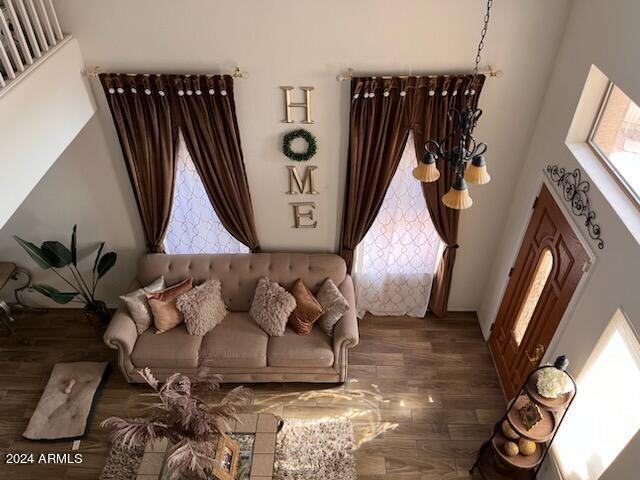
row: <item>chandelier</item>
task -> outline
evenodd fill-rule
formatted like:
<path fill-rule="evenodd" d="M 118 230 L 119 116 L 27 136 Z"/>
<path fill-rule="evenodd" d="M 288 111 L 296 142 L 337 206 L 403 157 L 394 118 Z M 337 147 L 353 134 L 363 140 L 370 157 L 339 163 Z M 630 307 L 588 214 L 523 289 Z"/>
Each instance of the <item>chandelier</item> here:
<path fill-rule="evenodd" d="M 486 143 L 476 141 L 473 135 L 473 131 L 482 113 L 482 109 L 474 108 L 472 104 L 473 95 L 469 95 L 467 104 L 462 110 L 455 108 L 449 109 L 447 117 L 449 122 L 453 122 L 453 127 L 450 134 L 441 139 L 430 139 L 425 142 L 425 151 L 421 162 L 413 171 L 413 176 L 422 182 L 429 183 L 437 181 L 440 177 L 440 173 L 436 166 L 437 159 L 441 158 L 451 166 L 454 178 L 451 188 L 442 198 L 442 202 L 449 208 L 459 210 L 466 209 L 472 206 L 473 202 L 468 190 L 468 184 L 487 184 L 491 178 L 487 171 L 484 154 L 487 149 Z M 488 0 L 480 41 L 478 45 L 471 85 L 473 86 L 477 78 L 485 38 L 488 28 L 493 0 Z"/>

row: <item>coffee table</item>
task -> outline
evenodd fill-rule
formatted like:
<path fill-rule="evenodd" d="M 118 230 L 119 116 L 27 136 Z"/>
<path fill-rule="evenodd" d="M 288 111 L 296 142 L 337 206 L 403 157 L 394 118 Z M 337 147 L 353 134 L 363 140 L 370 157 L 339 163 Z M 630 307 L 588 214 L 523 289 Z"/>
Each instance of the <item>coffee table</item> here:
<path fill-rule="evenodd" d="M 282 420 L 271 414 L 241 414 L 238 422 L 230 428 L 230 437 L 240 444 L 240 461 L 236 480 L 272 480 L 276 437 Z M 157 441 L 147 445 L 135 480 L 164 480 L 169 477 L 163 470 L 167 445 L 167 441 Z"/>

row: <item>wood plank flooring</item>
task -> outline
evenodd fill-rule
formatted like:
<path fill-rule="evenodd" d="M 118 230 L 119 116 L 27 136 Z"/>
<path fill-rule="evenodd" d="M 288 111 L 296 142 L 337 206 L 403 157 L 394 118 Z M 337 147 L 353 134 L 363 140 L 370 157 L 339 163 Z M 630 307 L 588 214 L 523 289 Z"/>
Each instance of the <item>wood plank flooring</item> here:
<path fill-rule="evenodd" d="M 358 448 L 356 453 L 360 480 L 433 480 L 471 478 L 467 472 L 475 457 L 476 452 L 505 408 L 505 403 L 487 346 L 483 339 L 474 313 L 454 313 L 443 319 L 417 319 L 406 317 L 365 317 L 360 324 L 361 344 L 350 352 L 349 382 L 342 386 L 303 384 L 273 384 L 252 386 L 255 393 L 254 409 L 294 418 L 312 418 L 345 415 L 352 419 Z M 22 439 L 22 433 L 47 381 L 52 365 L 59 361 L 110 360 L 115 367 L 115 351 L 108 349 L 86 323 L 81 311 L 58 310 L 41 313 L 18 314 L 17 332 L 27 339 L 25 346 L 12 337 L 0 336 L 0 477 L 14 480 L 54 478 L 58 480 L 98 479 L 109 448 L 108 436 L 98 426 L 109 415 L 134 415 L 139 405 L 137 394 L 145 392 L 144 387 L 126 384 L 117 369 L 111 375 L 97 405 L 89 436 L 82 441 L 79 452 L 83 454 L 83 463 L 74 465 L 5 465 L 5 452 L 71 452 L 71 442 L 32 442 Z"/>

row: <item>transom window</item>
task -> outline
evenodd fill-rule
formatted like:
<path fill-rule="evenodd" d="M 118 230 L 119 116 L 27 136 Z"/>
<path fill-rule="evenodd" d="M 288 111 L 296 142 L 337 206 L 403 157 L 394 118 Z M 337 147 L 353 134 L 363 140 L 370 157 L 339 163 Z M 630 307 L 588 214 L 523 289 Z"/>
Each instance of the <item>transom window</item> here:
<path fill-rule="evenodd" d="M 599 153 L 605 164 L 633 200 L 640 205 L 640 107 L 635 103 L 618 87 L 614 84 L 610 83 L 600 111 L 590 135 L 589 142 L 594 149 Z"/>

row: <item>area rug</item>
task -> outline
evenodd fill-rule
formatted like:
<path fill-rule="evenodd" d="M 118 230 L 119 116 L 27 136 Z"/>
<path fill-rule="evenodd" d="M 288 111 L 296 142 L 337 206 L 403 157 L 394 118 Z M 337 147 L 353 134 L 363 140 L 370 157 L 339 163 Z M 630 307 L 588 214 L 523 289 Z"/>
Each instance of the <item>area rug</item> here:
<path fill-rule="evenodd" d="M 357 480 L 355 457 L 353 451 L 353 428 L 349 419 L 338 418 L 334 419 L 306 420 L 286 419 L 277 438 L 273 476 L 273 480 Z M 113 447 L 108 457 L 99 480 L 135 480 L 137 470 L 141 462 L 144 449 L 130 450 Z"/>
<path fill-rule="evenodd" d="M 353 451 L 353 428 L 350 420 L 345 418 L 329 418 L 316 420 L 285 420 L 284 426 L 277 436 L 273 480 L 280 480 L 353 480 L 357 478 L 355 457 Z"/>
<path fill-rule="evenodd" d="M 71 363 L 58 363 L 54 366 L 48 382 L 25 431 L 23 437 L 30 440 L 53 440 L 82 438 L 87 432 L 90 418 L 97 395 L 109 371 L 109 362 L 73 362 Z"/>

